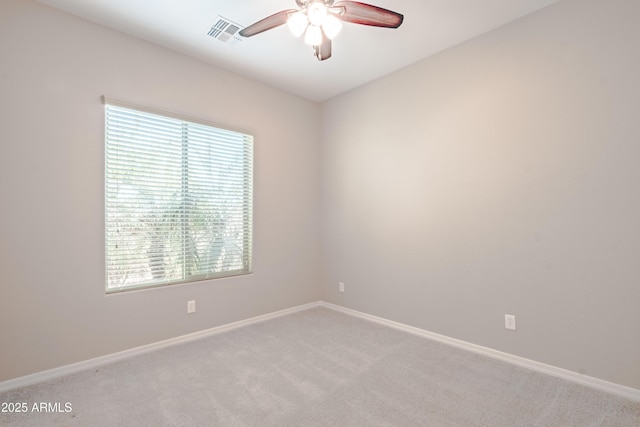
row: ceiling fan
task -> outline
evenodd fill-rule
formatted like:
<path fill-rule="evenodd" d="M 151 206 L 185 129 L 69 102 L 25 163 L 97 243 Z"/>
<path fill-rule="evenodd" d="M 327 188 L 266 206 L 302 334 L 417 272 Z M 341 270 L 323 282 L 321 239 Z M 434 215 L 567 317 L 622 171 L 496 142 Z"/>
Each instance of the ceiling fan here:
<path fill-rule="evenodd" d="M 363 25 L 388 28 L 398 28 L 403 22 L 403 15 L 392 11 L 368 4 L 354 1 L 314 0 L 296 0 L 299 9 L 290 9 L 281 11 L 265 18 L 241 30 L 239 34 L 244 37 L 250 37 L 282 25 L 286 23 L 297 38 L 303 35 L 305 43 L 312 46 L 317 59 L 322 61 L 331 57 L 332 49 L 332 40 L 338 33 L 342 27 L 342 21 Z"/>

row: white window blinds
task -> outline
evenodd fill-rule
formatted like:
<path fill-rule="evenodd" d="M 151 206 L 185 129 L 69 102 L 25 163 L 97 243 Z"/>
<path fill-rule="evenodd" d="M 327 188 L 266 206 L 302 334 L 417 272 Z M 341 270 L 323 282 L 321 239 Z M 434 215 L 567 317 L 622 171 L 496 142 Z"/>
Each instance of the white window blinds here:
<path fill-rule="evenodd" d="M 249 135 L 115 105 L 106 100 L 106 248 L 107 292 L 250 273 L 252 244 L 252 178 L 253 138 Z"/>

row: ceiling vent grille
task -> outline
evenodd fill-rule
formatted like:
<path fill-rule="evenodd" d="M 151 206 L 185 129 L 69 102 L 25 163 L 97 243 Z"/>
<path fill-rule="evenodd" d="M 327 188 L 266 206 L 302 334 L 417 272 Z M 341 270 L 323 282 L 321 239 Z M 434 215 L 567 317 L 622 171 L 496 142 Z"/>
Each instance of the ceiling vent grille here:
<path fill-rule="evenodd" d="M 215 24 L 211 26 L 210 30 L 208 31 L 208 35 L 221 41 L 228 44 L 234 44 L 241 41 L 241 39 L 237 33 L 243 28 L 241 26 L 219 15 L 216 19 Z"/>

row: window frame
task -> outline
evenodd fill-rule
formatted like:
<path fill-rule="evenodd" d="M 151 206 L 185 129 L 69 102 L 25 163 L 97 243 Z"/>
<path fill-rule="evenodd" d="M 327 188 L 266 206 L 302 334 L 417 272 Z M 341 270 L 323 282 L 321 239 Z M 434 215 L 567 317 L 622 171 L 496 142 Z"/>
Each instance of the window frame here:
<path fill-rule="evenodd" d="M 102 101 L 104 108 L 104 157 L 104 180 L 105 187 L 104 204 L 105 272 L 105 294 L 111 294 L 139 290 L 194 283 L 207 280 L 235 277 L 253 274 L 253 245 L 254 223 L 253 219 L 254 201 L 254 147 L 255 139 L 254 132 L 219 125 L 210 121 L 165 111 L 157 108 L 147 107 L 109 97 L 103 96 Z M 247 243 L 243 245 L 242 259 L 243 268 L 226 271 L 208 272 L 193 275 L 179 279 L 165 279 L 161 281 L 148 281 L 144 283 L 115 287 L 110 287 L 109 276 L 109 239 L 108 232 L 109 222 L 108 218 L 109 194 L 107 189 L 109 172 L 107 158 L 108 147 L 107 132 L 107 112 L 108 106 L 123 108 L 144 114 L 148 114 L 182 122 L 182 124 L 210 127 L 218 131 L 242 134 L 249 146 L 247 150 L 248 157 L 248 169 L 243 172 L 249 175 L 243 193 L 243 203 L 249 206 L 242 209 L 247 214 L 242 222 L 243 230 Z"/>

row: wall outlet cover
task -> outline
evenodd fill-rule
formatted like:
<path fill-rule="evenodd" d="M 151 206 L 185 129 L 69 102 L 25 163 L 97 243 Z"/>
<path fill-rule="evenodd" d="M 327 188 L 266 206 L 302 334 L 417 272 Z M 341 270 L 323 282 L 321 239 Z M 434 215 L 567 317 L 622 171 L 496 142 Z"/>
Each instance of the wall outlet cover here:
<path fill-rule="evenodd" d="M 515 315 L 505 314 L 505 328 L 511 330 L 516 330 L 516 319 Z"/>

